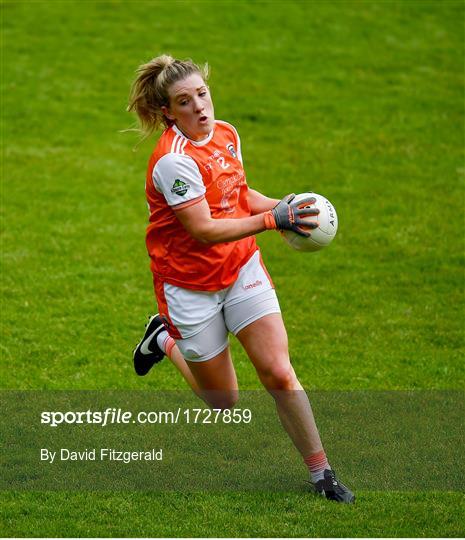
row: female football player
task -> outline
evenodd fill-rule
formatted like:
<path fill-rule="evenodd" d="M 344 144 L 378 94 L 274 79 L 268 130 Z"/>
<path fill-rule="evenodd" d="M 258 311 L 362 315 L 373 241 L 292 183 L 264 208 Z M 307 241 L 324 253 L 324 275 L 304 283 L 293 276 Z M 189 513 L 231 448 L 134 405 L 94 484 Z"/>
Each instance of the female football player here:
<path fill-rule="evenodd" d="M 143 132 L 148 136 L 161 126 L 165 127 L 150 158 L 146 178 L 146 193 L 150 214 L 146 237 L 159 313 L 150 319 L 144 336 L 134 352 L 135 371 L 144 376 L 165 354 L 170 358 L 196 393 L 213 408 L 232 408 L 237 398 L 238 385 L 229 347 L 228 332 L 235 335 L 251 360 L 262 383 L 274 398 L 281 423 L 308 466 L 316 491 L 329 499 L 347 503 L 354 502 L 354 495 L 338 480 L 325 455 L 309 402 L 290 362 L 287 336 L 275 291 L 256 244 L 255 235 L 267 230 L 289 230 L 308 236 L 317 223 L 310 224 L 304 218 L 316 216 L 319 210 L 302 208 L 312 201 L 308 199 L 296 205 L 292 194 L 280 201 L 269 198 L 248 187 L 243 167 L 239 135 L 232 125 L 215 119 L 213 103 L 207 81 L 207 66 L 199 67 L 190 60 L 182 61 L 162 55 L 139 67 L 131 91 L 128 110 L 136 112 Z"/>

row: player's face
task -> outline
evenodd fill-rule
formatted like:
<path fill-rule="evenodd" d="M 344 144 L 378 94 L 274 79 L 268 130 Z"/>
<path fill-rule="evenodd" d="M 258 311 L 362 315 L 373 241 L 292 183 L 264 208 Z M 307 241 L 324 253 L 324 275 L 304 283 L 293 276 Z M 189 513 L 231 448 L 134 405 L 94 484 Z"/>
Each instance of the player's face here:
<path fill-rule="evenodd" d="M 196 141 L 200 141 L 208 136 L 212 130 L 214 125 L 214 109 L 209 90 L 202 77 L 198 74 L 193 74 L 188 77 L 175 83 L 169 88 L 170 106 L 161 108 L 166 117 L 175 122 L 178 128 L 189 138 Z"/>

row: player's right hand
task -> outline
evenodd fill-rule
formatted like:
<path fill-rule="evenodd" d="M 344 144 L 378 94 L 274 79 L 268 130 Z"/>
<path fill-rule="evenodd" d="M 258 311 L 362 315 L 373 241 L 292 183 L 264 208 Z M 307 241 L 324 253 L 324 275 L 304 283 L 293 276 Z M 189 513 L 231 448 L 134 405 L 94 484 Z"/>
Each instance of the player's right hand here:
<path fill-rule="evenodd" d="M 290 230 L 302 236 L 308 237 L 312 234 L 307 230 L 319 227 L 316 221 L 305 220 L 301 218 L 311 216 L 315 216 L 319 214 L 319 209 L 315 208 L 305 208 L 306 206 L 316 203 L 315 197 L 309 197 L 299 201 L 298 203 L 293 201 L 295 194 L 290 194 L 285 197 L 270 211 L 265 214 L 265 225 L 267 229 Z"/>

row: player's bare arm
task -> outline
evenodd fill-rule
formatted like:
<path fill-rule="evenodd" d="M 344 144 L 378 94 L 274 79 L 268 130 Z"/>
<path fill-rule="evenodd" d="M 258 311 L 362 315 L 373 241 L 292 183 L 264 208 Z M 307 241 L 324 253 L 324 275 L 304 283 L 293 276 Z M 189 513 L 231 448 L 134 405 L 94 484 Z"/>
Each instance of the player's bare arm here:
<path fill-rule="evenodd" d="M 200 242 L 206 244 L 227 242 L 237 240 L 262 232 L 267 229 L 263 213 L 248 217 L 236 219 L 215 219 L 211 217 L 210 208 L 205 198 L 190 206 L 179 209 L 173 208 L 177 217 L 191 236 Z"/>
<path fill-rule="evenodd" d="M 251 213 L 253 215 L 266 212 L 273 208 L 279 203 L 279 199 L 270 198 L 266 196 L 255 190 L 249 188 L 248 195 L 248 200 Z"/>
<path fill-rule="evenodd" d="M 303 236 L 307 236 L 311 234 L 301 228 L 302 224 L 314 229 L 318 224 L 302 220 L 306 216 L 313 216 L 319 213 L 319 209 L 309 208 L 300 208 L 301 203 L 293 203 L 295 195 L 291 194 L 280 201 L 268 211 L 248 217 L 233 219 L 224 218 L 220 219 L 213 219 L 206 199 L 202 198 L 193 205 L 179 209 L 173 208 L 177 217 L 190 235 L 201 243 L 208 244 L 235 241 L 270 229 L 291 230 Z M 308 201 L 314 201 L 311 197 Z"/>

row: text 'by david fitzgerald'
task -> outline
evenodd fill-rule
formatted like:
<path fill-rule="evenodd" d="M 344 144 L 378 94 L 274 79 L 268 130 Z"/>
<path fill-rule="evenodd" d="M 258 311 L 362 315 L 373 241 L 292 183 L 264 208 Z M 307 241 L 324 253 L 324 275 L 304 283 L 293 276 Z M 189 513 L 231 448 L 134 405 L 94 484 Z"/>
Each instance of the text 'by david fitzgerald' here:
<path fill-rule="evenodd" d="M 46 448 L 40 448 L 40 461 L 49 463 L 51 464 L 58 461 L 79 461 L 83 462 L 90 461 L 106 461 L 121 462 L 126 464 L 138 461 L 163 461 L 163 449 L 153 449 L 136 451 L 120 450 L 109 448 L 74 450 L 66 448 L 62 448 L 54 451 Z"/>

